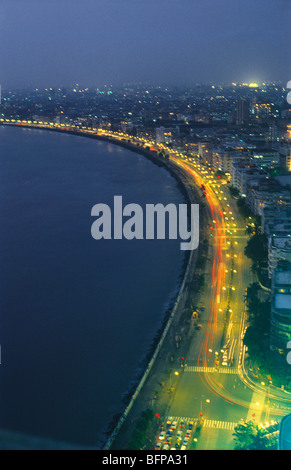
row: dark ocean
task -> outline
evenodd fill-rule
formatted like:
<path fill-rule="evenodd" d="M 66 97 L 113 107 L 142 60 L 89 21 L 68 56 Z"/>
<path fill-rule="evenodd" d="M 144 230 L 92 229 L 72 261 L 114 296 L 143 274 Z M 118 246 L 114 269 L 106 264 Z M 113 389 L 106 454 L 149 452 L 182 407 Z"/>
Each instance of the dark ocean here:
<path fill-rule="evenodd" d="M 0 377 L 0 429 L 68 443 L 77 447 L 99 445 L 104 430 L 115 414 L 124 410 L 123 398 L 135 381 L 143 366 L 145 357 L 169 306 L 177 294 L 183 272 L 185 252 L 180 251 L 179 240 L 94 240 L 91 235 L 92 216 L 91 209 L 96 203 L 104 203 L 112 207 L 114 195 L 121 195 L 125 204 L 134 202 L 143 206 L 148 203 L 179 204 L 186 202 L 177 182 L 165 168 L 156 165 L 142 156 L 112 144 L 82 137 L 38 130 L 0 127 L 0 313 L 0 334 L 1 354 Z"/>

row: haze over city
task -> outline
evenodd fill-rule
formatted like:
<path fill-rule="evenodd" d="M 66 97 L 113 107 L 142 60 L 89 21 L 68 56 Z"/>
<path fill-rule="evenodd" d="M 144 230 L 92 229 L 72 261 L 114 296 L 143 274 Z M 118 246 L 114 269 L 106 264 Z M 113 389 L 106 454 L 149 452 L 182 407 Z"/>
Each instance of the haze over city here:
<path fill-rule="evenodd" d="M 78 81 L 83 86 L 99 86 L 105 84 L 121 85 L 127 82 L 141 81 L 152 84 L 189 85 L 196 83 L 215 83 L 279 81 L 287 82 L 290 77 L 290 57 L 286 53 L 290 39 L 290 12 L 287 0 L 248 0 L 224 1 L 208 0 L 203 1 L 183 0 L 87 0 L 82 2 L 71 0 L 40 2 L 36 0 L 2 0 L 0 7 L 0 80 L 3 89 L 28 87 L 67 86 Z"/>

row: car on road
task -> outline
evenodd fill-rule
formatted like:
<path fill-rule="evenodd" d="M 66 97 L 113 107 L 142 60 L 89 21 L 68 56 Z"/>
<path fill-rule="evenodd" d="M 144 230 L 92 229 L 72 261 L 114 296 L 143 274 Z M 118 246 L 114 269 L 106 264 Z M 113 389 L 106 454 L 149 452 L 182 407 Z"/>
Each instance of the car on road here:
<path fill-rule="evenodd" d="M 166 435 L 165 431 L 162 431 L 159 436 L 159 440 L 164 440 Z"/>
<path fill-rule="evenodd" d="M 226 350 L 223 354 L 222 359 L 222 364 L 223 366 L 227 366 L 228 364 L 228 353 Z"/>

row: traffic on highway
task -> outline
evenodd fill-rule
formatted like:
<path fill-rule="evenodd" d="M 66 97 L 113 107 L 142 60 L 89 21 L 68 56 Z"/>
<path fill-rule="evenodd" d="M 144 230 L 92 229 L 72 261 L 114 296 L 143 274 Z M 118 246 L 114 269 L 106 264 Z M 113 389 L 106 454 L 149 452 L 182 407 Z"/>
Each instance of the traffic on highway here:
<path fill-rule="evenodd" d="M 155 438 L 154 449 L 160 450 L 209 449 L 233 449 L 233 432 L 237 423 L 253 420 L 261 426 L 266 426 L 291 412 L 291 394 L 282 389 L 274 387 L 271 379 L 267 382 L 259 381 L 248 365 L 248 351 L 242 342 L 248 325 L 247 321 L 245 297 L 246 290 L 252 280 L 251 263 L 243 253 L 248 239 L 246 232 L 246 222 L 239 213 L 235 198 L 230 193 L 227 180 L 220 177 L 197 159 L 151 140 L 147 140 L 136 137 L 132 138 L 121 132 L 112 132 L 101 129 L 76 129 L 71 126 L 65 130 L 77 131 L 86 134 L 94 134 L 118 141 L 126 141 L 158 153 L 167 152 L 167 159 L 170 163 L 186 173 L 205 203 L 207 216 L 207 229 L 206 233 L 208 249 L 204 270 L 205 284 L 199 292 L 196 311 L 192 315 L 195 327 L 195 332 L 177 376 L 167 413 L 163 418 L 158 433 Z M 12 124 L 39 127 L 62 127 L 55 124 L 46 123 L 18 122 Z M 169 364 L 176 359 L 169 355 Z M 178 336 L 185 336 L 185 332 L 179 331 Z"/>

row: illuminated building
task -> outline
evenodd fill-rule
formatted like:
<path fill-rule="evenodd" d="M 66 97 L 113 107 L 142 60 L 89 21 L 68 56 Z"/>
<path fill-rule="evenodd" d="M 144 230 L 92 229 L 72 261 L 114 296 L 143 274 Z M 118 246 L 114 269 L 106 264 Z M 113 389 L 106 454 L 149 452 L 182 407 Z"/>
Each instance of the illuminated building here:
<path fill-rule="evenodd" d="M 159 143 L 171 143 L 174 141 L 174 137 L 175 135 L 179 135 L 179 127 L 177 126 L 174 128 L 168 128 L 162 127 L 156 128 L 156 142 Z"/>
<path fill-rule="evenodd" d="M 280 167 L 286 170 L 291 171 L 291 142 L 290 140 L 288 141 L 286 140 L 282 142 L 279 149 L 279 153 Z"/>
<path fill-rule="evenodd" d="M 258 116 L 268 116 L 271 114 L 272 110 L 271 105 L 268 103 L 253 103 L 252 106 L 252 113 Z"/>
<path fill-rule="evenodd" d="M 212 143 L 206 141 L 204 142 L 199 142 L 198 147 L 198 155 L 202 162 L 207 165 L 209 164 L 212 165 L 213 155 Z"/>
<path fill-rule="evenodd" d="M 285 354 L 287 344 L 291 339 L 291 263 L 284 261 L 280 261 L 272 276 L 272 289 L 271 312 L 271 324 L 270 345 L 271 349 L 276 351 L 281 354 Z"/>
<path fill-rule="evenodd" d="M 252 158 L 257 166 L 261 168 L 265 168 L 263 167 L 269 168 L 278 165 L 279 161 L 279 154 L 278 150 L 274 149 L 258 148 L 255 150 L 253 150 L 252 154 Z"/>
<path fill-rule="evenodd" d="M 286 205 L 291 203 L 291 195 L 289 189 L 284 189 L 278 181 L 272 178 L 267 177 L 263 179 L 255 179 L 252 183 L 248 181 L 246 193 L 246 203 L 250 208 L 252 212 L 256 215 L 262 216 L 265 207 L 273 207 L 278 204 Z"/>
<path fill-rule="evenodd" d="M 246 195 L 247 191 L 247 183 L 252 180 L 256 180 L 264 178 L 267 176 L 267 173 L 254 165 L 254 163 L 247 159 L 238 161 L 237 162 L 233 161 L 231 167 L 231 183 L 233 187 L 237 188 L 242 195 Z"/>

